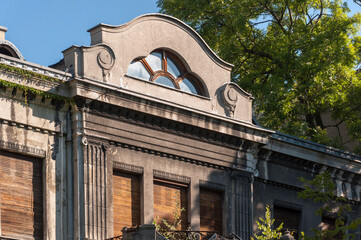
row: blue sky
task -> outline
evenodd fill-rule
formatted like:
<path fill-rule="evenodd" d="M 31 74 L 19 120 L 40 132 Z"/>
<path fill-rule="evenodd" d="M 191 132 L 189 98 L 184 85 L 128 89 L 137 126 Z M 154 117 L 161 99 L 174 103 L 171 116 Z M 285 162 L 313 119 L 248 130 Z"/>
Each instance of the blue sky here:
<path fill-rule="evenodd" d="M 9 28 L 5 38 L 17 46 L 27 61 L 36 63 L 47 66 L 58 62 L 62 57 L 62 51 L 67 48 L 73 45 L 90 45 L 90 36 L 87 30 L 92 27 L 100 23 L 104 23 L 114 25 L 119 25 L 125 23 L 142 14 L 158 12 L 159 10 L 156 6 L 156 0 L 0 0 L 0 25 Z M 361 7 L 348 0 L 348 2 L 353 12 L 360 11 Z"/>
<path fill-rule="evenodd" d="M 90 45 L 90 36 L 87 30 L 92 27 L 100 23 L 104 23 L 114 25 L 119 25 L 125 23 L 142 14 L 158 12 L 159 10 L 156 6 L 156 0 L 51 0 L 0 0 L 0 25 L 9 28 L 5 38 L 17 46 L 27 61 L 47 66 L 57 62 L 62 58 L 62 51 L 73 45 Z"/>

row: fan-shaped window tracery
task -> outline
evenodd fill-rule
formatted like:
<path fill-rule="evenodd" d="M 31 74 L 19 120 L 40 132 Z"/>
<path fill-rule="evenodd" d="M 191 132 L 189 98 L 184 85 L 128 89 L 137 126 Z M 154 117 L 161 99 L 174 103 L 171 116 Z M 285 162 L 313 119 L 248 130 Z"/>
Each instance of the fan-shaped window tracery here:
<path fill-rule="evenodd" d="M 205 96 L 203 88 L 199 80 L 190 73 L 188 72 L 179 59 L 169 52 L 165 50 L 158 50 L 153 52 L 149 55 L 147 57 L 133 61 L 129 66 L 127 71 L 127 75 L 136 78 L 149 81 L 186 92 L 193 94 Z"/>

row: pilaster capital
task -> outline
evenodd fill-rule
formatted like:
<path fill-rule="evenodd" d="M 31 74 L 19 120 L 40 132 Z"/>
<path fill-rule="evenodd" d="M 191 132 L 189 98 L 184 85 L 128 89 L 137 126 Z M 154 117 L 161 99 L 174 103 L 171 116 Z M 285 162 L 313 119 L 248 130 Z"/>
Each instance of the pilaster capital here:
<path fill-rule="evenodd" d="M 252 183 L 253 181 L 253 175 L 245 172 L 237 171 L 232 171 L 231 175 L 232 179 L 235 179 L 236 181 Z"/>

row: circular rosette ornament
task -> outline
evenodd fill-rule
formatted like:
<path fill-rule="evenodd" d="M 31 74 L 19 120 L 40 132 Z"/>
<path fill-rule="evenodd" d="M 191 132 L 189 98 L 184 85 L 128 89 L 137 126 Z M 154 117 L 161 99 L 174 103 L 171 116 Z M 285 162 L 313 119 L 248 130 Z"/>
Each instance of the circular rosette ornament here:
<path fill-rule="evenodd" d="M 226 109 L 228 113 L 227 115 L 230 117 L 234 117 L 234 114 L 238 98 L 239 92 L 238 94 L 237 86 L 233 86 L 235 85 L 231 83 L 227 83 L 224 88 L 222 96 L 225 104 Z"/>
<path fill-rule="evenodd" d="M 102 69 L 103 75 L 103 81 L 105 82 L 109 82 L 110 75 L 110 71 L 114 65 L 115 59 L 113 52 L 110 48 L 106 47 L 106 48 L 101 49 L 97 56 L 97 61 L 99 65 Z"/>
<path fill-rule="evenodd" d="M 109 70 L 113 67 L 114 63 L 114 57 L 112 55 L 107 49 L 103 49 L 98 55 L 97 58 L 99 65 L 104 69 Z"/>

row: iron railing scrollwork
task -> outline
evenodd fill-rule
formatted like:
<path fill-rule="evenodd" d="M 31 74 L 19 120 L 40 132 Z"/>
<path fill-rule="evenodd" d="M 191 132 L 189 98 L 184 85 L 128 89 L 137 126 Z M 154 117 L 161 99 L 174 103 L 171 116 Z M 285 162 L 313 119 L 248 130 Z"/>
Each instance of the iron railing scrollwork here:
<path fill-rule="evenodd" d="M 20 240 L 18 239 L 8 237 L 0 236 L 0 240 Z"/>
<path fill-rule="evenodd" d="M 240 237 L 233 233 L 232 233 L 227 237 L 219 235 L 218 234 L 214 232 L 202 231 L 183 231 L 173 230 L 170 230 L 166 231 L 157 231 L 157 235 L 156 239 L 178 240 L 242 240 Z M 123 236 L 121 235 L 116 237 L 105 239 L 108 240 L 123 240 Z M 129 228 L 131 229 L 126 229 L 125 231 L 133 232 L 136 228 Z"/>
<path fill-rule="evenodd" d="M 171 240 L 207 240 L 211 238 L 214 234 L 214 232 L 200 231 L 186 231 L 168 230 L 165 232 L 159 232 L 168 239 Z"/>
<path fill-rule="evenodd" d="M 123 238 L 123 237 L 121 234 L 120 236 L 116 236 L 111 238 L 105 239 L 108 240 L 122 240 Z"/>
<path fill-rule="evenodd" d="M 176 231 L 178 230 L 170 231 L 169 230 L 165 232 L 160 232 L 163 236 L 170 240 L 218 240 L 235 239 L 234 236 L 227 237 L 221 236 L 214 232 L 202 231 Z"/>

